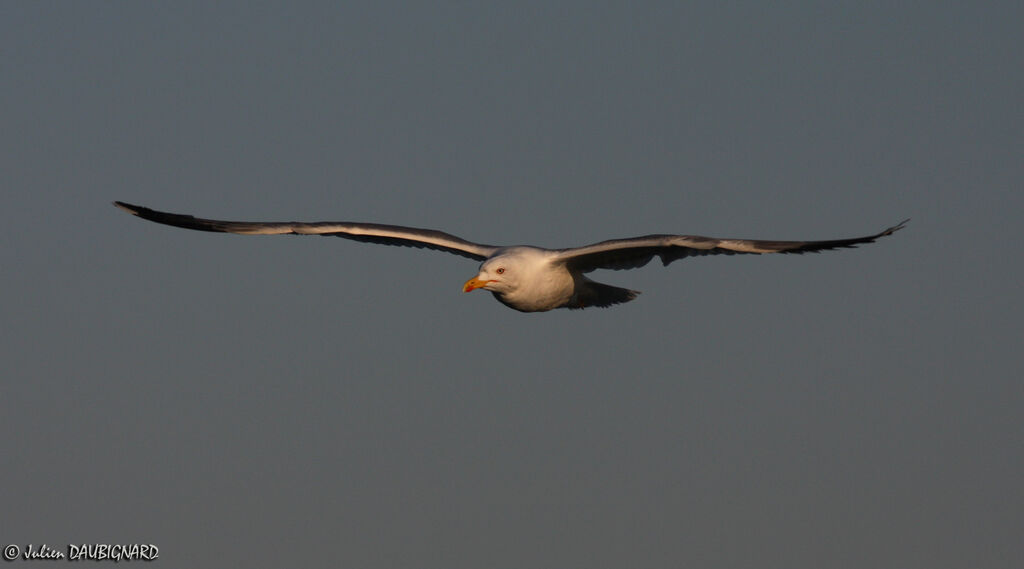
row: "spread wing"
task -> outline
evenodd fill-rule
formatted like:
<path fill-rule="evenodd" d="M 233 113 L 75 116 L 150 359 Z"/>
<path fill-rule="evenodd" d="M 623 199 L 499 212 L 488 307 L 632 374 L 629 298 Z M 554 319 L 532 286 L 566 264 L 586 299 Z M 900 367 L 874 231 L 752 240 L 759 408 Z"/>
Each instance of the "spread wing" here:
<path fill-rule="evenodd" d="M 437 230 L 368 223 L 340 222 L 248 222 L 205 219 L 187 215 L 162 212 L 139 206 L 117 201 L 113 204 L 134 215 L 150 221 L 193 230 L 251 235 L 267 235 L 288 234 L 334 236 L 364 242 L 388 245 L 424 248 L 442 251 L 481 261 L 492 255 L 499 247 L 471 242 Z"/>
<path fill-rule="evenodd" d="M 873 235 L 852 238 L 820 241 L 780 241 L 712 238 L 699 236 L 673 235 L 654 235 L 605 241 L 583 247 L 559 250 L 556 259 L 566 264 L 571 269 L 582 273 L 600 269 L 622 270 L 642 267 L 657 255 L 664 265 L 685 257 L 704 255 L 717 255 L 781 253 L 798 254 L 843 248 L 852 248 L 892 234 L 904 227 L 909 219 Z"/>

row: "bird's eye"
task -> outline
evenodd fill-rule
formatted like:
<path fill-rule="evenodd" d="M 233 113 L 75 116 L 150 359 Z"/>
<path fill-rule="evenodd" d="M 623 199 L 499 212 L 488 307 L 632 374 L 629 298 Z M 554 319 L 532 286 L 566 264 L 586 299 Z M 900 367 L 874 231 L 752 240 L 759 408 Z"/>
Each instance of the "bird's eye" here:
<path fill-rule="evenodd" d="M 505 272 L 505 268 L 501 267 L 496 270 L 497 275 L 498 274 L 502 274 Z"/>

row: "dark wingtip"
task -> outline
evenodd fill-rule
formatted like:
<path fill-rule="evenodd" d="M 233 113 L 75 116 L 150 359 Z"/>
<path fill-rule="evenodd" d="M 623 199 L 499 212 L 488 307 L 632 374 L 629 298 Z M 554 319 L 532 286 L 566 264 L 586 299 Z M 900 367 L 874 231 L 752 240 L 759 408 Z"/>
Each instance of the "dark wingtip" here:
<path fill-rule="evenodd" d="M 880 236 L 887 236 L 891 234 L 904 228 L 911 218 L 907 218 L 900 222 L 898 224 L 887 229 L 880 234 Z"/>
<path fill-rule="evenodd" d="M 119 201 L 114 201 L 113 204 L 115 206 L 134 215 L 138 215 L 142 207 L 134 205 Z"/>

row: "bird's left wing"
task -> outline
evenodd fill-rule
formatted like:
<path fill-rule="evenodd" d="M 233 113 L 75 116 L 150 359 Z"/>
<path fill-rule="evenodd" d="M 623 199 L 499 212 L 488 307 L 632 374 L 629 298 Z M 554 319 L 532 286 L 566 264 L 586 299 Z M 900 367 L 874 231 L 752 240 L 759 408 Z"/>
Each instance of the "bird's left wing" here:
<path fill-rule="evenodd" d="M 442 251 L 481 261 L 492 255 L 499 247 L 479 244 L 436 230 L 368 223 L 342 222 L 251 222 L 205 219 L 192 216 L 158 211 L 148 208 L 116 201 L 114 205 L 144 219 L 168 225 L 195 230 L 250 235 L 265 235 L 286 234 L 336 236 L 357 241 L 388 245 L 417 247 Z"/>
<path fill-rule="evenodd" d="M 659 256 L 664 266 L 687 256 L 782 253 L 799 254 L 834 249 L 855 247 L 860 244 L 869 243 L 902 229 L 909 219 L 873 235 L 853 238 L 819 241 L 785 241 L 729 239 L 682 235 L 655 235 L 606 241 L 578 248 L 558 250 L 555 259 L 563 263 L 571 269 L 581 272 L 587 272 L 599 269 L 623 270 L 645 266 L 655 256 Z"/>

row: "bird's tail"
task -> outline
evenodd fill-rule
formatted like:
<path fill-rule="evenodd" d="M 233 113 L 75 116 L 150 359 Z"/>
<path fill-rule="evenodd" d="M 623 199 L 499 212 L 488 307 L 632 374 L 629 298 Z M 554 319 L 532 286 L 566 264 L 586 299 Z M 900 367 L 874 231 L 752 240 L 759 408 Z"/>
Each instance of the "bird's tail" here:
<path fill-rule="evenodd" d="M 636 298 L 640 293 L 636 291 L 595 282 L 588 279 L 584 282 L 579 284 L 576 290 L 576 294 L 567 307 L 571 309 L 580 309 L 593 306 L 600 307 L 607 307 L 617 304 L 628 302 Z"/>

